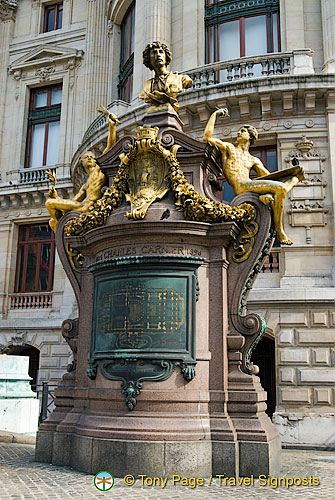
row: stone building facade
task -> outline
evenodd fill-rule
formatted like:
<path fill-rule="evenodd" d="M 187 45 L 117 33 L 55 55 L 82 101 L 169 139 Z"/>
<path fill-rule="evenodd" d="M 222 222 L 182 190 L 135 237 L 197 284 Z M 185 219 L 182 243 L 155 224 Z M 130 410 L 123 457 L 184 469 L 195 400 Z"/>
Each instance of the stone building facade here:
<path fill-rule="evenodd" d="M 0 231 L 0 342 L 11 354 L 28 353 L 32 359 L 31 367 L 40 382 L 57 383 L 66 368 L 70 351 L 61 334 L 61 321 L 77 316 L 74 296 L 53 248 L 52 236 L 47 229 L 48 215 L 44 206 L 49 184 L 43 170 L 50 168 L 57 173 L 57 189 L 64 198 L 72 196 L 79 174 L 78 160 L 83 151 L 90 149 L 99 155 L 106 145 L 107 127 L 105 117 L 96 113 L 96 106 L 104 105 L 119 117 L 118 137 L 134 133 L 145 112 L 145 106 L 138 97 L 150 73 L 142 64 L 142 50 L 148 42 L 159 40 L 167 44 L 173 52 L 172 70 L 191 75 L 194 86 L 180 96 L 180 116 L 187 134 L 200 141 L 210 113 L 217 107 L 229 107 L 230 116 L 217 123 L 215 133 L 219 137 L 232 142 L 241 123 L 250 123 L 259 130 L 259 138 L 254 151 L 270 169 L 285 169 L 295 157 L 306 171 L 306 180 L 290 193 L 285 206 L 285 227 L 294 244 L 290 247 L 275 247 L 249 295 L 248 308 L 265 316 L 267 323 L 266 336 L 255 350 L 254 362 L 260 366 L 262 379 L 269 394 L 269 407 L 285 443 L 334 446 L 335 396 L 334 228 L 335 148 L 335 3 L 331 0 L 262 0 L 245 2 L 205 0 L 109 0 L 0 0 L 0 7 L 0 144 Z M 224 186 L 223 199 L 229 200 L 229 187 L 221 177 Z"/>

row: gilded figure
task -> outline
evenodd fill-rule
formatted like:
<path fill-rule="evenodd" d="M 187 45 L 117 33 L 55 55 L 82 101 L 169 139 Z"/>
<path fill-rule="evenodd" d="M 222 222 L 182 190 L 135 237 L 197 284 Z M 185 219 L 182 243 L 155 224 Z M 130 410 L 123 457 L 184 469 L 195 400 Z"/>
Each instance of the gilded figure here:
<path fill-rule="evenodd" d="M 155 73 L 154 77 L 145 82 L 143 90 L 139 97 L 145 101 L 151 104 L 153 109 L 148 111 L 156 111 L 158 107 L 170 105 L 176 113 L 180 107 L 177 100 L 177 94 L 192 86 L 192 79 L 187 75 L 171 73 L 167 68 L 172 59 L 172 54 L 168 47 L 163 43 L 157 41 L 147 45 L 143 52 L 143 64 Z"/>
<path fill-rule="evenodd" d="M 282 220 L 285 196 L 304 178 L 303 170 L 300 166 L 293 169 L 286 169 L 287 175 L 284 171 L 277 173 L 277 177 L 281 177 L 283 181 L 266 178 L 273 175 L 267 170 L 260 159 L 251 155 L 248 148 L 257 140 L 258 136 L 257 130 L 252 125 L 242 125 L 237 133 L 237 145 L 225 142 L 213 136 L 216 118 L 222 116 L 229 116 L 228 111 L 225 107 L 216 111 L 212 114 L 205 128 L 204 135 L 204 140 L 218 147 L 221 153 L 221 157 L 223 172 L 228 182 L 234 190 L 234 194 L 236 195 L 246 192 L 254 192 L 260 195 L 259 200 L 267 205 L 272 205 L 274 224 L 278 239 L 281 243 L 290 245 L 292 242 L 285 233 Z M 249 176 L 251 168 L 255 170 L 259 177 L 251 180 Z"/>
<path fill-rule="evenodd" d="M 107 141 L 107 145 L 103 152 L 103 154 L 110 150 L 113 145 L 115 144 L 116 140 L 116 124 L 120 123 L 120 122 L 115 114 L 109 112 L 105 107 L 101 106 L 97 107 L 97 111 L 102 113 L 106 115 L 107 117 L 108 124 L 109 128 L 109 133 Z"/>
<path fill-rule="evenodd" d="M 88 179 L 73 198 L 74 199 L 63 199 L 58 196 L 55 184 L 49 189 L 49 197 L 47 200 L 45 205 L 51 216 L 49 223 L 51 228 L 55 233 L 57 224 L 62 215 L 69 211 L 74 210 L 80 212 L 87 212 L 93 207 L 95 202 L 102 197 L 101 190 L 105 183 L 105 176 L 101 171 L 100 167 L 96 161 L 94 153 L 90 151 L 86 151 L 81 156 L 80 161 L 85 170 L 88 175 Z"/>

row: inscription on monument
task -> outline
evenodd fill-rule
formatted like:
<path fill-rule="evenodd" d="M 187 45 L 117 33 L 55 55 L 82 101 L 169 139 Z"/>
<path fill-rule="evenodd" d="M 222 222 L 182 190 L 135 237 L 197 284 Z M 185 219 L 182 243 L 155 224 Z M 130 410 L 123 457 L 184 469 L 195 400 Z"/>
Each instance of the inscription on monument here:
<path fill-rule="evenodd" d="M 174 245 L 146 244 L 144 245 L 124 247 L 116 247 L 104 250 L 98 253 L 96 257 L 97 262 L 108 259 L 119 257 L 131 256 L 136 255 L 165 255 L 188 256 L 201 257 L 202 253 L 200 249 L 193 247 L 189 247 L 181 245 Z"/>
<path fill-rule="evenodd" d="M 187 278 L 172 276 L 168 278 L 147 276 L 138 278 L 125 278 L 117 277 L 102 281 L 98 283 L 97 311 L 95 328 L 96 332 L 96 350 L 101 351 L 107 349 L 118 350 L 145 350 L 150 349 L 159 350 L 165 347 L 183 351 L 187 350 Z"/>

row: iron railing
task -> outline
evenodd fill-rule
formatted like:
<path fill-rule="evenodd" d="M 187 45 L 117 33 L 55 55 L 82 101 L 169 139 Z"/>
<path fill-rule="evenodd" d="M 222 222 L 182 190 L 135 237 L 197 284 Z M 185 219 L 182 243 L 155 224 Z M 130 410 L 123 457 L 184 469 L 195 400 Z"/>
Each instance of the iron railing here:
<path fill-rule="evenodd" d="M 54 402 L 55 398 L 54 391 L 57 385 L 52 385 L 47 382 L 42 382 L 42 384 L 35 386 L 37 385 L 31 387 L 36 392 L 40 405 L 39 417 L 38 424 L 40 425 L 43 421 L 47 419 L 48 415 L 53 411 L 54 407 Z"/>

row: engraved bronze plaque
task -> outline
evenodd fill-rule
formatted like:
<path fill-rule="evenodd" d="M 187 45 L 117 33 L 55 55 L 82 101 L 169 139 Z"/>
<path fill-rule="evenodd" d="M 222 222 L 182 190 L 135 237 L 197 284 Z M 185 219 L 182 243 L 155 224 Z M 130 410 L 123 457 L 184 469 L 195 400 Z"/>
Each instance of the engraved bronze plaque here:
<path fill-rule="evenodd" d="M 97 315 L 99 319 L 97 326 L 98 335 L 97 339 L 99 347 L 105 348 L 106 344 L 118 349 L 138 349 L 155 348 L 159 349 L 168 345 L 180 349 L 186 349 L 185 341 L 187 326 L 187 319 L 185 315 L 185 303 L 187 299 L 187 281 L 182 277 L 170 277 L 168 283 L 166 278 L 147 276 L 136 278 L 116 278 L 100 282 L 97 303 Z"/>
<path fill-rule="evenodd" d="M 140 393 L 141 385 L 144 380 L 161 381 L 169 377 L 177 365 L 186 381 L 192 380 L 195 375 L 195 307 L 199 292 L 197 269 L 205 259 L 198 257 L 180 257 L 151 255 L 138 257 L 121 257 L 95 263 L 88 268 L 94 275 L 94 304 L 92 326 L 90 366 L 87 371 L 90 378 L 95 379 L 99 367 L 103 376 L 112 380 L 122 380 L 122 392 L 125 396 L 128 408 L 133 409 L 136 403 L 136 398 Z"/>
<path fill-rule="evenodd" d="M 194 341 L 193 337 L 197 283 L 196 269 L 204 259 L 185 257 L 181 258 L 148 256 L 140 257 L 117 258 L 95 264 L 90 267 L 95 276 L 93 324 L 91 354 L 93 358 L 111 357 L 116 358 L 133 356 L 152 358 L 153 354 L 162 359 L 177 359 L 194 361 Z"/>

